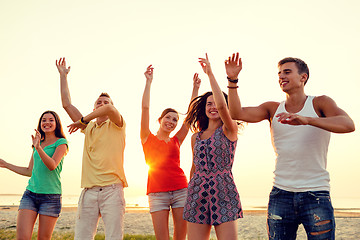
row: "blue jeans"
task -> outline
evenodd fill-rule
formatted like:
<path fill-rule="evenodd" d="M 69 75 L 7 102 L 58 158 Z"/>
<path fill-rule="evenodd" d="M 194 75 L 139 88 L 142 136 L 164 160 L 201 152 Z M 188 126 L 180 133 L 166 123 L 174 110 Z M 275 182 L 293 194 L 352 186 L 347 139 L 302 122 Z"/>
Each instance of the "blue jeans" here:
<path fill-rule="evenodd" d="M 330 239 L 335 239 L 335 226 L 334 211 L 331 203 L 330 196 L 328 191 L 289 192 L 275 187 L 273 187 L 269 198 L 267 224 L 268 224 L 268 235 L 270 240 L 291 240 L 296 239 L 297 230 L 299 225 L 303 223 L 308 239 L 313 240 Z"/>
<path fill-rule="evenodd" d="M 24 209 L 26 209 L 34 211 L 41 215 L 51 216 L 56 218 L 59 217 L 61 210 L 61 194 L 40 194 L 34 193 L 26 189 L 20 201 L 19 210 Z"/>

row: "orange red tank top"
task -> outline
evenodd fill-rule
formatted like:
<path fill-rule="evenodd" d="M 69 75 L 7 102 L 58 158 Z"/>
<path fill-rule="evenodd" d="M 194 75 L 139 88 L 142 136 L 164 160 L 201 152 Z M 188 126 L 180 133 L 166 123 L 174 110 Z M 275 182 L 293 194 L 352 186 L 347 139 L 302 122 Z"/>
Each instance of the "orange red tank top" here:
<path fill-rule="evenodd" d="M 183 171 L 180 166 L 180 144 L 176 136 L 172 137 L 169 142 L 167 142 L 160 140 L 154 135 L 150 133 L 146 141 L 143 145 L 143 149 L 146 163 L 149 167 L 148 175 L 147 190 L 147 194 L 157 192 L 163 192 L 174 191 L 188 187 L 187 179 Z"/>

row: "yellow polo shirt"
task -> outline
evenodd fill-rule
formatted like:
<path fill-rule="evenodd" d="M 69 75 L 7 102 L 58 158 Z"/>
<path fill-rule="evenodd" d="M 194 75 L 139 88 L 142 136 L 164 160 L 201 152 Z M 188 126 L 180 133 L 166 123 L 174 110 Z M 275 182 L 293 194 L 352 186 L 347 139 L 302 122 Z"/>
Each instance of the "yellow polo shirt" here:
<path fill-rule="evenodd" d="M 82 188 L 90 188 L 96 186 L 105 186 L 122 182 L 124 187 L 128 186 L 125 176 L 123 165 L 124 160 L 125 138 L 125 121 L 120 129 L 119 127 L 108 119 L 106 121 L 99 125 L 95 122 L 90 122 L 84 130 L 82 131 L 85 135 L 83 154 L 81 185 Z"/>

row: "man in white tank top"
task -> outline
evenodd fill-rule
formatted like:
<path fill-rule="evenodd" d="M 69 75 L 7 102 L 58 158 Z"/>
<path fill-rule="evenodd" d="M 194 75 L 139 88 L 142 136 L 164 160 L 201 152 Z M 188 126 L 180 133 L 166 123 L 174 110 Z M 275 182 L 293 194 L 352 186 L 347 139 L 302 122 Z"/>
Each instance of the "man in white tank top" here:
<path fill-rule="evenodd" d="M 286 100 L 282 102 L 267 102 L 255 107 L 242 107 L 237 91 L 238 75 L 243 67 L 239 53 L 234 54 L 225 61 L 225 65 L 229 84 L 229 109 L 233 119 L 252 123 L 266 120 L 270 121 L 272 141 L 277 158 L 274 174 L 274 186 L 270 194 L 268 209 L 268 233 L 269 239 L 296 239 L 296 234 L 299 224 L 303 224 L 309 239 L 335 239 L 335 219 L 329 193 L 330 188 L 329 181 L 329 175 L 326 169 L 328 146 L 331 132 L 338 133 L 346 133 L 354 131 L 355 127 L 353 122 L 346 112 L 338 107 L 333 99 L 327 96 L 307 96 L 304 91 L 304 87 L 309 77 L 309 70 L 305 62 L 296 58 L 285 58 L 278 63 L 279 84 L 286 96 Z"/>

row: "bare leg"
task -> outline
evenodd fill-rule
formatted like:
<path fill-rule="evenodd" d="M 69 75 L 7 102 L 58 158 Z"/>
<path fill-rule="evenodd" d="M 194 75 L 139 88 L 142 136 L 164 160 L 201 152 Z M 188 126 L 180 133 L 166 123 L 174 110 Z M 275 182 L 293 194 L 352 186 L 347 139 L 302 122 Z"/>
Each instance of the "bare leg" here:
<path fill-rule="evenodd" d="M 169 240 L 169 226 L 168 228 L 169 220 L 169 211 L 167 210 L 162 210 L 160 211 L 152 212 L 151 215 L 154 228 L 155 234 L 157 240 Z"/>
<path fill-rule="evenodd" d="M 38 214 L 34 211 L 26 209 L 22 209 L 18 211 L 17 220 L 17 229 L 16 227 L 17 235 L 17 239 L 20 240 L 27 239 L 25 240 L 31 239 L 32 234 L 35 222 Z"/>
<path fill-rule="evenodd" d="M 192 223 L 188 222 L 187 226 L 188 230 L 188 240 L 207 240 L 211 237 L 210 236 L 211 225 L 206 224 L 202 224 Z"/>
<path fill-rule="evenodd" d="M 219 225 L 215 226 L 215 230 L 217 237 L 217 239 L 222 240 L 236 240 L 237 238 L 237 222 L 236 220 L 234 221 L 226 222 Z"/>
<path fill-rule="evenodd" d="M 40 214 L 39 217 L 38 239 L 39 240 L 50 240 L 57 221 L 58 219 L 59 218 L 55 217 L 43 215 Z"/>
<path fill-rule="evenodd" d="M 174 227 L 174 231 L 173 240 L 184 240 L 186 239 L 187 227 L 187 223 L 183 218 L 183 209 L 185 208 L 173 208 L 172 211 Z"/>

